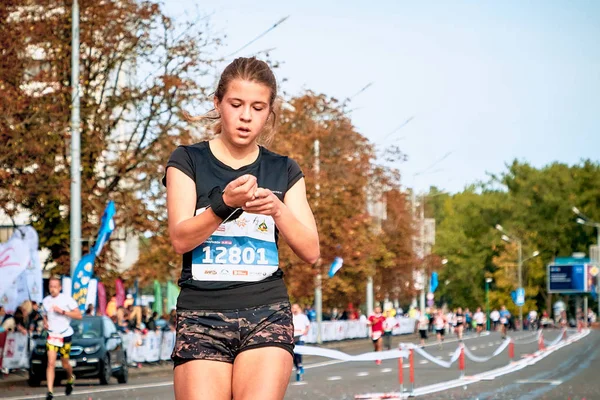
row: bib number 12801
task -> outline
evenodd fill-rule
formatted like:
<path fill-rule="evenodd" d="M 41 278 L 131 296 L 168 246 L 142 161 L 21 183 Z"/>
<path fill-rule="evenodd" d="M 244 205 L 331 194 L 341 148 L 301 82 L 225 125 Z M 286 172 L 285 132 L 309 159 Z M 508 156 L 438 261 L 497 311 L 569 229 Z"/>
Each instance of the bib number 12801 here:
<path fill-rule="evenodd" d="M 242 250 L 238 247 L 231 247 L 229 248 L 221 246 L 214 247 L 214 260 L 212 249 L 209 245 L 203 248 L 204 256 L 202 260 L 202 264 L 252 264 L 267 265 L 268 261 L 266 257 L 266 252 L 264 248 L 255 249 L 247 247 Z"/>

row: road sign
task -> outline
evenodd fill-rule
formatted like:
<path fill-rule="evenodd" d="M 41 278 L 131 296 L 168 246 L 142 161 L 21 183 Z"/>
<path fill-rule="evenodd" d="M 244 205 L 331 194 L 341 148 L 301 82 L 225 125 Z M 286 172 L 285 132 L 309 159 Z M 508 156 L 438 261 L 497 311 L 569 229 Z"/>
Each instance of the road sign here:
<path fill-rule="evenodd" d="M 547 269 L 548 289 L 548 293 L 585 293 L 590 291 L 591 284 L 589 281 L 589 276 L 593 265 L 582 263 L 580 264 L 566 264 L 562 265 L 552 264 L 548 265 Z"/>
<path fill-rule="evenodd" d="M 523 306 L 525 302 L 525 292 L 524 288 L 517 288 L 516 293 L 515 304 L 518 306 Z"/>

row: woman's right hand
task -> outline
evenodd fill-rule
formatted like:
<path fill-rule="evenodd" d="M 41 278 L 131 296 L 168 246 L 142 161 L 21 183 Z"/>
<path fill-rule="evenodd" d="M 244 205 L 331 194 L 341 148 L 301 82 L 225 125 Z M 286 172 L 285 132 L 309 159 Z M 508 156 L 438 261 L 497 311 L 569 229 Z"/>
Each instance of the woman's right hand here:
<path fill-rule="evenodd" d="M 246 202 L 254 200 L 256 191 L 258 189 L 256 176 L 246 174 L 230 182 L 226 187 L 223 194 L 223 201 L 227 206 L 237 208 L 242 208 Z"/>

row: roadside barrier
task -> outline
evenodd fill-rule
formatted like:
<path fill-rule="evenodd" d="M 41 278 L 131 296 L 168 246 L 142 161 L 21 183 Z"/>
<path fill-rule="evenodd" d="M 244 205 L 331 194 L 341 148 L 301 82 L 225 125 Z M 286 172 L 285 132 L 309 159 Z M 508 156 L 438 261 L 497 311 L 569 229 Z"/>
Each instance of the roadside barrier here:
<path fill-rule="evenodd" d="M 415 391 L 415 353 L 438 366 L 445 368 L 451 368 L 454 363 L 458 361 L 459 379 L 465 378 L 466 359 L 479 363 L 484 363 L 502 354 L 508 348 L 509 365 L 513 364 L 515 356 L 515 344 L 530 344 L 537 341 L 539 348 L 538 354 L 545 350 L 547 345 L 550 349 L 563 341 L 567 341 L 567 330 L 563 330 L 556 338 L 549 343 L 545 343 L 543 332 L 541 330 L 530 335 L 531 339 L 525 337 L 505 339 L 491 355 L 483 357 L 476 355 L 461 341 L 448 360 L 439 359 L 428 352 L 420 346 L 412 343 L 400 343 L 399 349 L 379 352 L 372 352 L 355 355 L 350 355 L 340 351 L 303 345 L 296 346 L 294 351 L 298 354 L 327 357 L 343 361 L 367 361 L 393 359 L 397 359 L 398 373 L 398 383 L 403 397 L 405 383 L 403 370 L 404 366 L 404 359 L 408 359 L 409 367 L 409 382 L 408 396 Z M 396 394 L 380 394 L 376 397 L 356 397 L 356 399 L 365 399 L 369 398 L 386 399 L 400 398 L 397 392 Z"/>

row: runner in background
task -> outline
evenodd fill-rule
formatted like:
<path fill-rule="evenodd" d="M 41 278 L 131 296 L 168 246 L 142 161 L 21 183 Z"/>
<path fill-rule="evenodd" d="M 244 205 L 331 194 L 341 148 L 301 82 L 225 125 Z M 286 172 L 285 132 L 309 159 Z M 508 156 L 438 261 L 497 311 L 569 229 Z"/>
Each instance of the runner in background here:
<path fill-rule="evenodd" d="M 477 334 L 479 337 L 484 328 L 484 325 L 486 321 L 486 317 L 484 313 L 482 311 L 480 307 L 478 307 L 475 314 L 474 314 L 473 318 L 476 324 Z"/>
<path fill-rule="evenodd" d="M 511 315 L 504 305 L 502 305 L 499 313 L 501 326 L 502 334 L 502 339 L 505 339 L 510 321 Z"/>
<path fill-rule="evenodd" d="M 71 319 L 82 319 L 82 315 L 75 300 L 69 296 L 61 293 L 61 282 L 59 278 L 55 277 L 51 277 L 49 281 L 49 289 L 50 295 L 44 298 L 42 303 L 43 307 L 44 328 L 48 331 L 47 344 L 47 365 L 46 376 L 48 392 L 46 398 L 48 400 L 54 399 L 53 390 L 55 375 L 55 369 L 57 355 L 60 351 L 62 367 L 67 372 L 67 381 L 65 392 L 67 396 L 73 392 L 74 377 L 69 360 L 73 330 L 70 324 Z"/>
<path fill-rule="evenodd" d="M 391 344 L 392 332 L 395 327 L 399 327 L 399 322 L 394 316 L 395 310 L 391 309 L 384 312 L 386 318 L 384 322 L 384 346 L 386 350 L 391 350 Z"/>
<path fill-rule="evenodd" d="M 537 311 L 532 309 L 529 313 L 528 316 L 528 329 L 531 330 L 537 330 L 539 326 L 538 319 L 538 315 Z"/>
<path fill-rule="evenodd" d="M 442 344 L 444 340 L 445 330 L 446 320 L 445 318 L 442 310 L 438 310 L 438 312 L 434 319 L 434 326 L 436 333 L 437 338 L 440 349 L 442 348 Z"/>
<path fill-rule="evenodd" d="M 490 318 L 492 322 L 493 326 L 493 331 L 497 331 L 500 318 L 500 314 L 498 310 L 494 309 L 490 314 Z"/>
<path fill-rule="evenodd" d="M 375 352 L 382 351 L 382 338 L 384 330 L 383 325 L 386 318 L 381 314 L 381 307 L 377 306 L 374 310 L 374 314 L 369 317 L 368 321 L 368 325 L 371 326 L 371 336 L 373 343 Z M 381 360 L 376 360 L 376 364 L 379 365 L 381 364 Z"/>
<path fill-rule="evenodd" d="M 462 342 L 464 328 L 465 320 L 465 316 L 461 307 L 459 307 L 456 312 L 455 316 L 456 330 L 456 334 L 460 342 L 461 340 Z"/>
<path fill-rule="evenodd" d="M 418 328 L 420 336 L 420 343 L 422 348 L 424 347 L 427 336 L 429 325 L 429 318 L 427 314 L 422 314 L 418 322 Z"/>
<path fill-rule="evenodd" d="M 309 331 L 310 327 L 310 322 L 308 318 L 302 311 L 302 310 L 298 304 L 293 304 L 292 307 L 293 318 L 294 334 L 294 345 L 304 345 L 304 340 Z M 296 371 L 296 380 L 299 381 L 301 380 L 304 373 L 304 369 L 302 363 L 302 355 L 294 353 L 294 357 L 293 360 Z"/>

